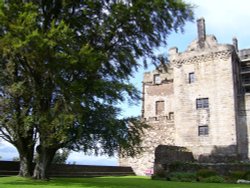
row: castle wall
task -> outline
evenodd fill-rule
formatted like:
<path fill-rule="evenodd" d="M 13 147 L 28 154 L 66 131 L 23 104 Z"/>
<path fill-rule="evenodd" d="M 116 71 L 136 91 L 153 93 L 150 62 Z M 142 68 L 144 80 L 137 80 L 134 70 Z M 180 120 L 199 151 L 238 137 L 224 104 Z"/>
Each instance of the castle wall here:
<path fill-rule="evenodd" d="M 145 110 L 144 117 L 148 119 L 149 118 L 163 116 L 169 116 L 169 113 L 173 112 L 173 97 L 174 99 L 173 92 L 173 85 L 171 82 L 170 84 L 152 85 L 145 85 L 145 98 L 148 100 L 145 100 L 144 105 Z M 156 104 L 159 100 L 160 101 L 164 102 L 164 108 L 162 113 L 158 114 L 157 115 Z"/>
<path fill-rule="evenodd" d="M 210 160 L 210 162 L 216 161 L 221 161 L 250 158 L 250 140 L 248 135 L 250 131 L 250 49 L 246 49 L 238 51 L 237 39 L 233 38 L 233 45 L 223 44 L 218 44 L 214 35 L 206 35 L 205 28 L 205 19 L 198 19 L 198 38 L 191 43 L 185 52 L 179 53 L 176 47 L 169 49 L 169 57 L 170 63 L 166 65 L 167 69 L 162 66 L 153 71 L 144 74 L 143 85 L 143 94 L 142 119 L 152 127 L 146 130 L 141 147 L 144 149 L 144 152 L 134 158 L 120 158 L 120 165 L 131 166 L 138 175 L 145 175 L 145 170 L 153 168 L 154 156 L 155 148 L 159 145 L 171 145 L 185 147 L 189 149 L 193 154 L 195 158 L 201 161 Z"/>
<path fill-rule="evenodd" d="M 243 133 L 246 139 L 243 140 L 247 141 L 243 143 L 246 143 L 245 147 L 243 149 L 242 147 L 243 151 L 247 152 L 248 156 L 247 154 L 248 159 L 250 159 L 250 140 L 248 134 L 249 136 L 250 130 L 250 95 L 249 93 L 245 95 L 245 107 L 246 123 L 246 129 L 243 129 L 242 131 L 242 135 Z"/>
<path fill-rule="evenodd" d="M 148 119 L 153 119 L 162 116 L 167 117 L 171 115 L 172 116 L 170 113 L 173 113 L 173 95 L 174 97 L 173 90 L 173 78 L 172 69 L 168 67 L 168 71 L 164 70 L 164 68 L 162 68 L 157 70 L 147 73 L 144 74 L 143 85 L 143 105 L 142 109 L 143 113 L 143 118 Z M 163 108 L 161 112 L 157 114 L 157 102 L 163 102 Z M 159 77 L 156 82 L 155 77 L 155 76 Z"/>
<path fill-rule="evenodd" d="M 213 49 L 205 49 L 197 52 L 188 52 L 175 56 L 176 65 L 174 69 L 175 116 L 176 136 L 176 145 L 189 148 L 197 158 L 201 155 L 237 155 L 236 121 L 235 112 L 235 108 L 234 83 L 232 69 L 232 49 L 226 45 L 223 50 L 222 46 L 220 51 L 213 51 Z M 208 98 L 209 107 L 197 109 L 196 102 L 197 99 L 203 99 Z M 199 135 L 198 130 L 200 126 L 204 126 L 208 126 L 208 135 Z M 195 80 L 192 84 L 188 82 L 188 76 L 192 71 L 195 75 Z M 182 62 L 180 65 L 180 58 Z"/>
<path fill-rule="evenodd" d="M 250 152 L 249 154 L 250 148 L 250 141 L 248 137 L 248 136 L 250 129 L 250 94 L 244 94 L 246 95 L 241 95 L 238 100 L 239 100 L 238 120 L 237 135 L 239 139 L 238 140 L 238 149 L 241 154 L 245 159 L 250 158 Z"/>
<path fill-rule="evenodd" d="M 134 156 L 136 157 L 119 158 L 119 164 L 122 166 L 131 166 L 137 175 L 145 175 L 147 170 L 152 170 L 154 165 L 155 152 L 155 148 L 159 145 L 174 145 L 175 132 L 174 119 L 174 103 L 173 89 L 172 74 L 171 72 L 157 71 L 159 70 L 148 73 L 145 73 L 144 77 L 143 96 L 144 99 L 143 104 L 143 119 L 150 127 L 144 131 L 143 141 L 141 145 L 144 151 L 140 155 Z M 159 101 L 164 103 L 164 107 L 161 106 L 161 112 L 157 113 L 156 105 Z M 160 76 L 158 83 L 155 83 L 154 78 L 155 74 Z"/>
<path fill-rule="evenodd" d="M 141 147 L 143 148 L 144 152 L 143 151 L 140 155 L 134 156 L 136 157 L 119 158 L 119 162 L 120 166 L 131 166 L 136 174 L 137 175 L 146 175 L 147 170 L 152 170 L 154 165 L 155 152 L 155 148 L 159 145 L 161 144 L 166 145 L 173 145 L 174 143 L 174 139 L 175 129 L 173 121 L 160 120 L 157 120 L 148 122 L 151 126 L 149 129 L 145 130 L 145 133 L 143 141 Z"/>
<path fill-rule="evenodd" d="M 240 69 L 238 75 L 240 76 L 239 81 L 237 84 L 238 87 L 240 87 L 240 91 L 238 97 L 238 114 L 237 112 L 238 118 L 238 125 L 237 129 L 238 141 L 238 147 L 239 153 L 241 153 L 242 154 L 244 159 L 249 159 L 250 157 L 250 137 L 248 136 L 250 131 L 250 82 L 249 84 L 250 78 L 250 49 L 243 49 L 238 52 L 238 56 L 241 62 L 240 65 Z"/>

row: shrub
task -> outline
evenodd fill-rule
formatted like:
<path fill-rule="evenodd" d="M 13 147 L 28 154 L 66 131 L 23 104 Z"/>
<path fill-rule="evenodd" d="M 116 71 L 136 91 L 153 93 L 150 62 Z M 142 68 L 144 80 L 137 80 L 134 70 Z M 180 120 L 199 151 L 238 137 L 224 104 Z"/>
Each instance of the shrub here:
<path fill-rule="evenodd" d="M 175 181 L 189 182 L 193 182 L 196 181 L 196 175 L 195 173 L 183 172 L 172 172 L 172 174 L 171 172 L 167 178 L 168 180 Z"/>
<path fill-rule="evenodd" d="M 206 178 L 213 176 L 217 176 L 217 172 L 211 169 L 201 169 L 197 171 L 197 177 Z"/>
<path fill-rule="evenodd" d="M 246 173 L 244 174 L 242 179 L 246 180 L 250 180 L 250 171 L 246 171 L 248 172 L 244 172 Z"/>
<path fill-rule="evenodd" d="M 220 176 L 211 176 L 209 177 L 208 177 L 200 179 L 201 182 L 212 183 L 221 183 L 225 182 L 224 178 Z"/>
<path fill-rule="evenodd" d="M 151 178 L 153 180 L 165 180 L 167 178 L 160 176 L 156 175 L 152 175 Z"/>
<path fill-rule="evenodd" d="M 244 175 L 247 173 L 244 171 L 231 171 L 229 174 L 229 178 L 233 180 L 244 179 Z"/>
<path fill-rule="evenodd" d="M 176 161 L 172 162 L 169 166 L 171 170 L 172 171 L 176 171 L 177 170 L 184 165 L 184 163 L 180 161 Z"/>

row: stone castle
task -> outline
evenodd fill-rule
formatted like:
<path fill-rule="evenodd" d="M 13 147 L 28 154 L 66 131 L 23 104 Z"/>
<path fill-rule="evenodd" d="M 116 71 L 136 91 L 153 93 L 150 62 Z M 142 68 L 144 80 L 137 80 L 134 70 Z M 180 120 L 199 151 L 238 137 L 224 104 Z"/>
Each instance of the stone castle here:
<path fill-rule="evenodd" d="M 202 18 L 197 20 L 198 32 L 198 38 L 192 42 L 184 52 L 178 52 L 178 48 L 171 48 L 169 51 L 169 62 L 167 65 L 158 67 L 155 71 L 144 73 L 143 88 L 142 117 L 147 124 L 152 125 L 150 129 L 145 130 L 145 135 L 143 139 L 142 145 L 144 152 L 133 158 L 119 158 L 120 165 L 132 167 L 136 174 L 144 176 L 146 171 L 153 168 L 155 148 L 159 145 L 169 145 L 185 147 L 193 153 L 194 158 L 201 161 L 249 160 L 250 156 L 250 139 L 248 136 L 250 129 L 250 49 L 239 50 L 236 37 L 231 44 L 219 44 L 214 35 L 206 35 L 205 24 L 205 20 Z"/>

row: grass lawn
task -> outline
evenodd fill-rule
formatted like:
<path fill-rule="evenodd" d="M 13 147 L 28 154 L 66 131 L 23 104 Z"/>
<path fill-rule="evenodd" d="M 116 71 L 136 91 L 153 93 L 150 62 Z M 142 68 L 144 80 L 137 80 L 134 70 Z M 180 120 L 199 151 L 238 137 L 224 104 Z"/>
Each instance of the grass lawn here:
<path fill-rule="evenodd" d="M 54 178 L 47 182 L 40 181 L 22 178 L 20 177 L 4 177 L 0 178 L 0 188 L 69 188 L 127 188 L 241 188 L 250 187 L 250 185 L 234 184 L 226 184 L 204 183 L 173 182 L 154 180 L 144 177 L 128 176 L 123 177 L 107 177 L 85 178 Z"/>

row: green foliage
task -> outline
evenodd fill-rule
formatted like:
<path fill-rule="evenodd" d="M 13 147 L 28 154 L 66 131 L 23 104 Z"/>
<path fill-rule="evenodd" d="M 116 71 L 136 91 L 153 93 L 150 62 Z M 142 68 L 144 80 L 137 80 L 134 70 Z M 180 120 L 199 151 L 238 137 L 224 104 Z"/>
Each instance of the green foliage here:
<path fill-rule="evenodd" d="M 182 1 L 161 1 L 157 0 L 149 1 L 145 0 L 127 1 L 88 0 L 84 1 L 6 1 L 0 0 L 0 72 L 0 93 L 1 97 L 0 106 L 0 136 L 17 147 L 18 151 L 22 151 L 24 146 L 29 146 L 25 154 L 33 152 L 35 142 L 39 140 L 41 154 L 47 152 L 51 152 L 47 155 L 40 155 L 44 157 L 53 155 L 59 148 L 65 148 L 87 152 L 92 151 L 96 154 L 107 154 L 111 156 L 118 152 L 132 156 L 139 152 L 141 136 L 146 125 L 141 122 L 139 118 L 120 118 L 121 110 L 118 106 L 127 99 L 135 104 L 140 98 L 139 91 L 128 81 L 134 72 L 142 66 L 138 59 L 143 59 L 145 67 L 150 59 L 154 64 L 158 62 L 154 49 L 166 44 L 166 39 L 170 32 L 182 30 L 185 22 L 193 20 L 192 6 Z"/>
<path fill-rule="evenodd" d="M 212 183 L 221 183 L 225 182 L 224 178 L 220 176 L 209 176 L 211 177 L 201 178 L 200 180 L 201 182 Z"/>
<path fill-rule="evenodd" d="M 172 174 L 171 172 L 167 178 L 168 180 L 175 181 L 191 182 L 195 182 L 196 180 L 196 175 L 195 173 L 185 172 L 172 172 Z"/>
<path fill-rule="evenodd" d="M 244 173 L 243 178 L 243 179 L 248 180 L 250 180 L 250 171 L 248 171 Z"/>
<path fill-rule="evenodd" d="M 206 178 L 213 176 L 216 176 L 217 174 L 218 173 L 214 170 L 210 169 L 201 169 L 197 171 L 197 177 Z"/>
<path fill-rule="evenodd" d="M 154 180 L 166 180 L 166 177 L 161 175 L 155 175 L 155 174 L 151 176 L 151 179 Z"/>
<path fill-rule="evenodd" d="M 229 174 L 229 179 L 234 180 L 243 179 L 245 174 L 247 173 L 244 171 L 231 171 Z"/>

